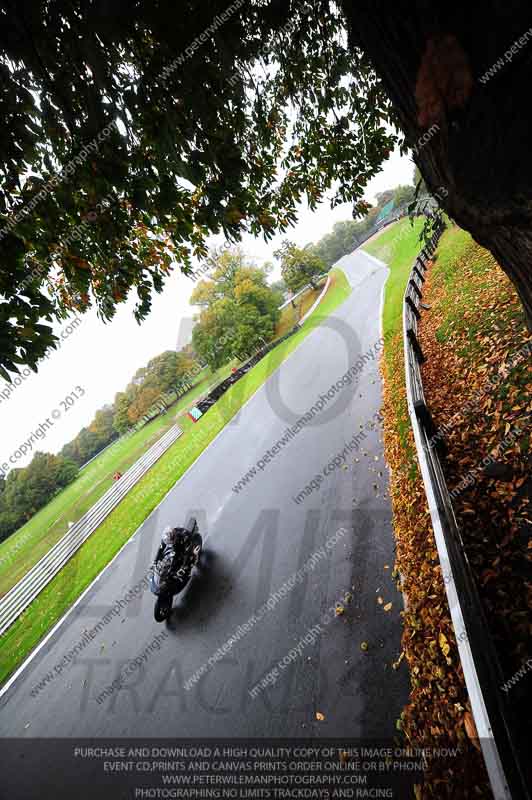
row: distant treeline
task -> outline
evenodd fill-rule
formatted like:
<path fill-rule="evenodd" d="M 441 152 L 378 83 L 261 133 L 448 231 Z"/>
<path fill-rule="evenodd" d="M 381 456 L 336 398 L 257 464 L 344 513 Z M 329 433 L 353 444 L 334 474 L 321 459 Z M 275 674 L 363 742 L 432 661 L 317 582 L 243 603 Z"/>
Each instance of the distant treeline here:
<path fill-rule="evenodd" d="M 121 435 L 137 429 L 164 410 L 195 383 L 202 367 L 189 346 L 179 352 L 167 351 L 151 360 L 146 367 L 139 369 L 124 391 L 117 394 L 113 403 L 105 406 L 97 411 L 92 422 L 81 430 L 75 438 L 64 446 L 58 455 L 36 452 L 30 464 L 24 468 L 11 470 L 6 478 L 0 474 L 0 541 L 5 539 L 30 519 L 34 514 L 77 477 L 79 468 Z"/>
<path fill-rule="evenodd" d="M 377 204 L 371 208 L 363 219 L 358 221 L 352 220 L 340 221 L 333 226 L 333 230 L 320 239 L 315 245 L 311 245 L 312 250 L 325 264 L 329 268 L 343 256 L 353 251 L 366 237 L 369 232 L 373 230 L 377 218 L 386 204 L 393 200 L 395 209 L 407 206 L 414 201 L 415 189 L 413 185 L 404 185 L 377 194 Z"/>

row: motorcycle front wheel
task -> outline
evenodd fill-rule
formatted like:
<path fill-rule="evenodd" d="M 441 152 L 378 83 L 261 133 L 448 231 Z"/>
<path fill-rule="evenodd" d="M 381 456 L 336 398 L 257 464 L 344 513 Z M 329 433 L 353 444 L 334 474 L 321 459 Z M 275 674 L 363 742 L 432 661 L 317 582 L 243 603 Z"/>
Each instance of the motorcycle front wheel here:
<path fill-rule="evenodd" d="M 159 595 L 156 601 L 154 611 L 154 617 L 157 622 L 162 622 L 167 619 L 170 615 L 172 607 L 172 596 L 164 595 Z"/>

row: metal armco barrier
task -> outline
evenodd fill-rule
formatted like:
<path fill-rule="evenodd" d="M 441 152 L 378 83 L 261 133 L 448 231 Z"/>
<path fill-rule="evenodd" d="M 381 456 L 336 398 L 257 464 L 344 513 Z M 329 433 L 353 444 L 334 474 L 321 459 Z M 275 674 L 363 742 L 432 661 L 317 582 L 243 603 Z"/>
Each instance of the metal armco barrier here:
<path fill-rule="evenodd" d="M 215 386 L 207 395 L 197 402 L 195 407 L 203 414 L 216 403 L 216 401 L 266 355 L 273 349 L 296 333 L 299 329 L 301 323 L 298 323 L 285 334 L 277 339 L 270 342 L 261 348 L 247 361 L 239 368 L 227 378 Z"/>
<path fill-rule="evenodd" d="M 71 527 L 68 531 L 40 560 L 0 601 L 0 635 L 4 633 L 66 564 L 97 528 L 152 466 L 182 434 L 181 428 L 175 425 L 154 444 L 100 499 L 92 508 Z"/>
<path fill-rule="evenodd" d="M 309 289 L 315 288 L 309 283 L 302 287 L 298 292 L 293 295 L 287 300 L 282 303 L 277 309 L 282 310 L 292 303 L 302 294 Z M 321 274 L 316 276 L 314 279 L 315 282 L 319 281 L 328 276 L 327 272 Z"/>
<path fill-rule="evenodd" d="M 425 270 L 442 232 L 441 228 L 416 259 L 404 296 L 403 333 L 407 398 L 410 417 L 415 439 L 417 454 L 432 522 L 453 625 L 467 689 L 492 790 L 496 800 L 531 798 L 530 789 L 526 782 L 525 755 L 524 743 L 520 742 L 514 719 L 514 714 L 501 690 L 504 681 L 496 651 L 493 645 L 472 571 L 466 554 L 442 468 L 440 457 L 445 446 L 438 436 L 424 394 L 420 366 L 424 358 L 417 334 Z"/>

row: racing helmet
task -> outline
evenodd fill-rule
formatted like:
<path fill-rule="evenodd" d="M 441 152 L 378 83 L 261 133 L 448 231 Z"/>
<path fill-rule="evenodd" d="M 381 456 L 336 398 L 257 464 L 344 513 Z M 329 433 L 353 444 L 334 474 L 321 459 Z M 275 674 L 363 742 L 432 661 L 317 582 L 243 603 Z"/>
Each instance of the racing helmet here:
<path fill-rule="evenodd" d="M 166 545 L 173 545 L 175 540 L 175 533 L 174 529 L 170 526 L 166 526 L 163 531 L 162 538 L 162 542 Z"/>

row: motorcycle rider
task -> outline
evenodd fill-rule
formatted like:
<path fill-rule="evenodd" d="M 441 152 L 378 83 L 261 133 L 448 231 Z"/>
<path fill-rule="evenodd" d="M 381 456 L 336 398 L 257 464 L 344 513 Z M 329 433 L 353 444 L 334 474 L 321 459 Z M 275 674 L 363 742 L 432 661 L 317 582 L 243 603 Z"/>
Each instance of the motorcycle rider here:
<path fill-rule="evenodd" d="M 167 526 L 163 531 L 161 543 L 155 557 L 153 568 L 163 559 L 167 561 L 171 559 L 171 573 L 174 578 L 181 578 L 189 567 L 189 560 L 195 565 L 198 560 L 200 548 L 194 542 L 194 540 L 184 528 L 174 528 Z"/>

